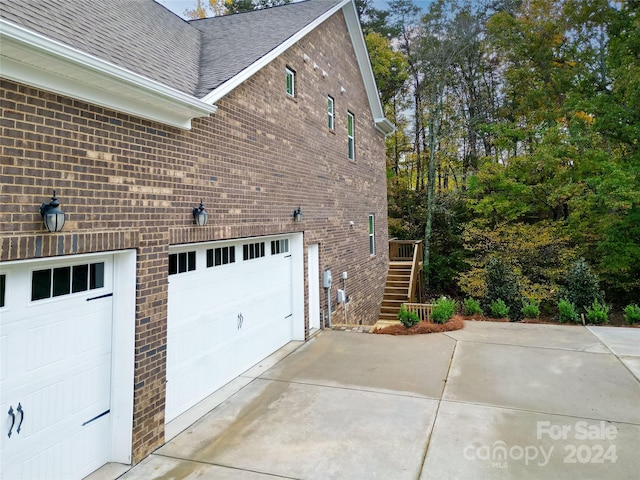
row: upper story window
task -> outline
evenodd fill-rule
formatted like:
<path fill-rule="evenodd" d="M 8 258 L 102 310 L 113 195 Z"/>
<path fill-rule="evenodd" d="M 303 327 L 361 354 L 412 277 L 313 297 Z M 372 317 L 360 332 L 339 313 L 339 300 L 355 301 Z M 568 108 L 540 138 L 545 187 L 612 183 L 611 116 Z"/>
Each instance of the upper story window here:
<path fill-rule="evenodd" d="M 374 215 L 372 214 L 370 215 L 369 216 L 368 226 L 369 236 L 369 243 L 370 255 L 375 255 L 375 222 Z"/>
<path fill-rule="evenodd" d="M 196 251 L 190 251 L 188 252 L 183 252 L 169 255 L 169 275 L 171 275 L 196 270 Z"/>
<path fill-rule="evenodd" d="M 351 161 L 355 159 L 355 118 L 353 113 L 348 112 L 347 124 L 348 146 L 348 157 Z"/>
<path fill-rule="evenodd" d="M 330 96 L 328 96 L 327 116 L 328 124 L 327 123 L 329 130 L 334 130 L 335 122 L 334 98 Z"/>
<path fill-rule="evenodd" d="M 295 95 L 295 72 L 291 69 L 287 67 L 285 70 L 286 74 L 286 92 L 289 96 L 294 97 Z"/>

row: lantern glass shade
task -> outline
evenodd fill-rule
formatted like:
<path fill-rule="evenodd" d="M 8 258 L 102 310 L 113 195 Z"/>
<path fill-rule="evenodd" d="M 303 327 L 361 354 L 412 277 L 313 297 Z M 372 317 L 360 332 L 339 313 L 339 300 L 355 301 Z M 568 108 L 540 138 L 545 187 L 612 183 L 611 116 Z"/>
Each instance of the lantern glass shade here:
<path fill-rule="evenodd" d="M 205 226 L 208 220 L 208 216 L 207 212 L 203 209 L 202 208 L 195 216 L 195 223 L 199 226 Z"/>
<path fill-rule="evenodd" d="M 43 221 L 45 226 L 49 232 L 60 232 L 64 226 L 65 220 L 65 214 L 58 208 L 52 209 L 44 215 Z"/>
<path fill-rule="evenodd" d="M 46 228 L 50 232 L 60 232 L 64 226 L 65 220 L 65 214 L 59 207 L 59 203 L 54 190 L 51 200 L 48 204 L 44 203 L 40 206 L 40 212 L 43 218 L 43 222 Z"/>
<path fill-rule="evenodd" d="M 302 220 L 302 212 L 299 206 L 296 210 L 294 210 L 293 216 L 295 221 L 297 222 L 301 222 Z"/>
<path fill-rule="evenodd" d="M 194 220 L 193 222 L 195 225 L 202 226 L 206 225 L 208 220 L 208 215 L 203 204 L 201 199 L 201 202 L 199 206 L 193 208 L 193 214 Z"/>

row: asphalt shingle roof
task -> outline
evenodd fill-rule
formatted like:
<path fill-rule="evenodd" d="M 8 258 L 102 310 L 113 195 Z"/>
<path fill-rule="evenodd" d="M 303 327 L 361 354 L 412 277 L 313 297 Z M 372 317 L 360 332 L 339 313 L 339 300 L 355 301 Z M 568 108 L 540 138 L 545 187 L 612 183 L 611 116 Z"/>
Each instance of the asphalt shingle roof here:
<path fill-rule="evenodd" d="M 190 24 L 202 32 L 202 42 L 200 60 L 200 80 L 195 96 L 203 96 L 242 71 L 339 3 L 342 0 L 307 0 L 307 1 L 238 14 L 190 21 Z"/>
<path fill-rule="evenodd" d="M 167 9 L 151 0 L 0 0 L 0 17 L 95 56 L 184 92 L 193 94 L 199 81 L 200 36 L 198 31 Z"/>
<path fill-rule="evenodd" d="M 226 16 L 187 22 L 152 0 L 0 0 L 0 17 L 107 61 L 189 94 L 202 97 L 255 62 L 336 5 L 341 0 L 308 0 L 283 6 Z"/>

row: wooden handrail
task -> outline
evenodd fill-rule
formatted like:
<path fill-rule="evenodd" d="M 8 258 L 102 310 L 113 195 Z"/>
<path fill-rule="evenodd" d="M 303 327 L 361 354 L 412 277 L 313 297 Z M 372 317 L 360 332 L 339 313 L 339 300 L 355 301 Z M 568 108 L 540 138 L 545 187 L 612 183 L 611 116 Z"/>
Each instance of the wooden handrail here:
<path fill-rule="evenodd" d="M 415 300 L 415 294 L 417 279 L 417 270 L 418 272 L 417 263 L 421 260 L 418 256 L 418 245 L 417 242 L 414 246 L 413 251 L 412 265 L 410 281 L 407 298 L 407 302 L 411 302 Z"/>
<path fill-rule="evenodd" d="M 422 244 L 422 240 L 389 240 L 389 259 L 392 261 L 412 261 L 414 256 L 414 251 L 417 245 Z"/>

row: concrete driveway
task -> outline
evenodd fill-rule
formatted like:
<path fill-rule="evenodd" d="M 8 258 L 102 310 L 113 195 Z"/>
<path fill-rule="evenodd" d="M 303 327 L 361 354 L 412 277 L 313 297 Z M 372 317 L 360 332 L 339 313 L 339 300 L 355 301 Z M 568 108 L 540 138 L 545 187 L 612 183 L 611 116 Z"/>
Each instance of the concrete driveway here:
<path fill-rule="evenodd" d="M 621 328 L 466 322 L 464 330 L 442 334 L 397 337 L 326 330 L 305 344 L 292 344 L 239 377 L 190 414 L 170 425 L 169 435 L 178 435 L 120 478 L 128 480 L 169 479 L 421 479 L 638 479 L 640 474 L 640 329 Z M 196 424 L 188 424 L 208 411 Z"/>

